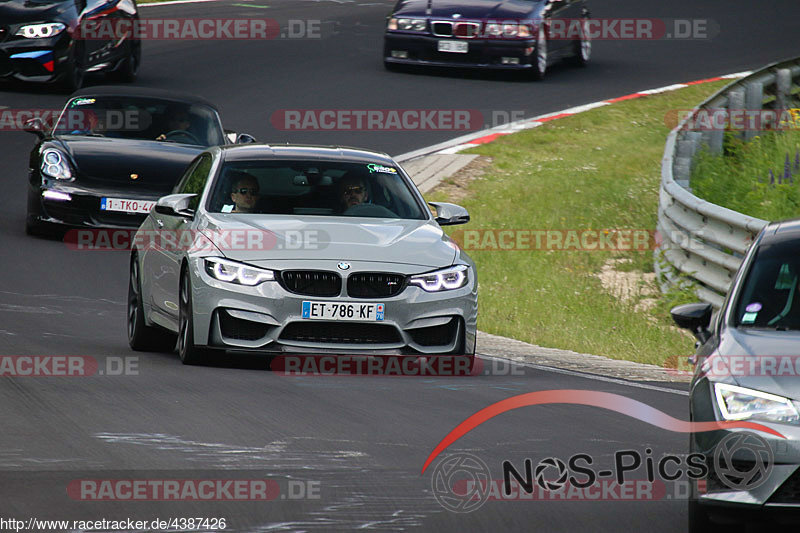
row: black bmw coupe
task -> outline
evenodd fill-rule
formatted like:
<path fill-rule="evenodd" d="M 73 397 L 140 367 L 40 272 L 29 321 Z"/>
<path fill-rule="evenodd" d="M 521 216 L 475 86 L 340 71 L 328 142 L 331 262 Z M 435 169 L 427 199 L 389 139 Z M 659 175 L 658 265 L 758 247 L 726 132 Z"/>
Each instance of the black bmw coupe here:
<path fill-rule="evenodd" d="M 129 82 L 135 80 L 141 61 L 141 42 L 132 31 L 118 35 L 114 32 L 90 34 L 86 28 L 105 24 L 111 27 L 132 27 L 139 17 L 135 0 L 5 0 L 0 3 L 0 80 L 14 79 L 29 82 L 40 82 L 53 84 L 70 93 L 81 87 L 86 73 L 106 72 L 111 80 Z"/>
<path fill-rule="evenodd" d="M 399 0 L 387 20 L 384 44 L 384 65 L 391 70 L 403 65 L 416 65 L 526 71 L 535 79 L 543 79 L 548 66 L 560 59 L 571 58 L 580 66 L 588 65 L 591 54 L 591 42 L 588 24 L 590 15 L 585 0 Z"/>
<path fill-rule="evenodd" d="M 26 229 L 29 234 L 38 234 L 56 225 L 79 227 L 138 227 L 158 198 L 169 193 L 189 163 L 207 147 L 235 142 L 253 142 L 253 138 L 243 133 L 234 139 L 223 129 L 218 112 L 214 105 L 197 96 L 144 88 L 95 87 L 72 94 L 55 125 L 47 125 L 35 118 L 28 122 L 28 130 L 40 137 L 30 155 Z"/>

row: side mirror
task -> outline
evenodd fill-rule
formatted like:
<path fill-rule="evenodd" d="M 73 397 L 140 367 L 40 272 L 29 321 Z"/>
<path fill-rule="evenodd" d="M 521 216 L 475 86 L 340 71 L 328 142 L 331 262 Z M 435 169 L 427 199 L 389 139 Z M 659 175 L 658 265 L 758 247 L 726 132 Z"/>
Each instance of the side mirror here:
<path fill-rule="evenodd" d="M 196 194 L 175 194 L 162 197 L 158 201 L 154 209 L 156 213 L 169 216 L 174 216 L 186 218 L 193 218 L 194 214 L 194 210 L 189 207 L 192 198 L 196 197 Z"/>
<path fill-rule="evenodd" d="M 45 136 L 45 130 L 47 129 L 47 125 L 46 125 L 41 117 L 34 117 L 24 122 L 24 131 L 35 134 L 42 140 Z"/>
<path fill-rule="evenodd" d="M 470 221 L 470 216 L 467 210 L 464 208 L 455 204 L 439 202 L 429 202 L 429 205 L 433 206 L 436 210 L 437 214 L 435 218 L 436 222 L 441 226 L 463 224 Z"/>
<path fill-rule="evenodd" d="M 256 142 L 256 138 L 251 135 L 245 133 L 241 133 L 236 137 L 235 144 L 245 144 L 254 143 Z"/>
<path fill-rule="evenodd" d="M 712 312 L 712 306 L 708 303 L 691 303 L 674 307 L 670 312 L 673 320 L 679 328 L 691 330 L 701 344 L 706 343 L 711 336 L 709 329 Z"/>

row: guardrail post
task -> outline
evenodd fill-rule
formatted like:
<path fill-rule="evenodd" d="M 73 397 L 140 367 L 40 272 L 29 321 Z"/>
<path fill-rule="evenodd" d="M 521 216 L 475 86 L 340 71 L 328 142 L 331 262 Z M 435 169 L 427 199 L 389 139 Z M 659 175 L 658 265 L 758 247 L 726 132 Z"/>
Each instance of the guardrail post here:
<path fill-rule="evenodd" d="M 756 110 L 761 110 L 763 105 L 763 84 L 760 82 L 750 82 L 745 85 L 745 108 L 750 113 Z M 748 142 L 761 133 L 760 129 L 745 129 L 744 136 L 745 141 Z"/>
<path fill-rule="evenodd" d="M 779 69 L 776 73 L 776 95 L 775 110 L 779 112 L 788 109 L 788 99 L 790 94 L 792 82 L 791 69 L 785 68 L 783 69 Z"/>
<path fill-rule="evenodd" d="M 723 151 L 724 132 L 724 128 L 718 126 L 726 123 L 727 114 L 725 109 L 720 109 L 718 108 L 709 110 L 710 115 L 712 118 L 712 126 L 708 134 L 707 141 L 710 153 L 717 155 L 721 155 Z"/>
<path fill-rule="evenodd" d="M 737 110 L 741 110 L 745 108 L 744 101 L 745 103 L 745 97 L 744 90 L 740 88 L 736 88 L 731 90 L 728 95 L 728 110 L 729 114 Z M 742 138 L 744 137 L 743 133 L 736 133 L 736 137 Z"/>

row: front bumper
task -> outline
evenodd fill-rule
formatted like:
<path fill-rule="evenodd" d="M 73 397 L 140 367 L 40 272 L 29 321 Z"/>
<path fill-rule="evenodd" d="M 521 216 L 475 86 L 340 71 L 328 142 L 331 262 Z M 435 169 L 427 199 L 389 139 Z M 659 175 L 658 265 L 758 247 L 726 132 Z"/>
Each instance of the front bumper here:
<path fill-rule="evenodd" d="M 450 67 L 485 68 L 503 70 L 528 70 L 534 67 L 536 59 L 535 50 L 536 39 L 505 40 L 501 39 L 458 39 L 468 43 L 468 53 L 438 52 L 438 42 L 442 40 L 453 40 L 453 38 L 442 38 L 425 35 L 412 35 L 400 33 L 386 32 L 384 43 L 384 61 L 391 64 L 404 65 L 416 65 Z M 407 58 L 393 57 L 392 51 L 402 51 L 407 53 Z M 516 58 L 519 62 L 515 64 L 503 64 L 503 58 Z"/>
<path fill-rule="evenodd" d="M 44 39 L 23 39 L 7 36 L 0 44 L 0 79 L 14 79 L 31 82 L 52 82 L 60 78 L 64 71 L 64 67 L 69 57 L 71 42 L 65 31 L 57 36 Z"/>
<path fill-rule="evenodd" d="M 737 490 L 727 485 L 715 468 L 714 458 L 717 445 L 725 438 L 743 430 L 716 431 L 707 433 L 695 434 L 692 440 L 692 452 L 706 454 L 710 472 L 705 482 L 705 488 L 697 490 L 695 496 L 698 502 L 715 522 L 725 522 L 735 518 L 744 519 L 750 514 L 761 513 L 783 520 L 800 521 L 800 427 L 783 424 L 764 423 L 768 426 L 785 435 L 786 440 L 760 432 L 756 434 L 766 441 L 772 451 L 774 459 L 771 470 L 759 485 L 755 482 L 743 490 Z M 733 454 L 732 458 L 735 471 L 748 472 L 756 466 L 753 452 L 745 448 Z"/>
<path fill-rule="evenodd" d="M 133 200 L 156 201 L 167 192 L 134 192 L 111 189 L 92 189 L 72 185 L 68 182 L 62 183 L 49 179 L 43 179 L 40 185 L 29 185 L 28 194 L 28 222 L 35 224 L 50 224 L 75 227 L 106 228 L 138 228 L 147 216 L 147 214 L 106 211 L 101 209 L 101 198 L 106 197 L 124 198 Z M 43 195 L 48 191 L 69 196 L 69 200 L 48 198 Z"/>
<path fill-rule="evenodd" d="M 277 282 L 266 282 L 254 287 L 246 287 L 218 281 L 207 274 L 200 258 L 190 259 L 195 344 L 230 350 L 240 350 L 273 353 L 325 353 L 375 355 L 472 353 L 477 327 L 477 284 L 473 273 L 468 284 L 460 289 L 429 294 L 417 286 L 406 286 L 398 295 L 385 298 L 321 297 L 300 295 L 288 291 Z M 303 319 L 301 315 L 302 301 L 319 301 L 385 304 L 385 320 L 378 322 L 325 321 Z M 354 262 L 352 273 L 386 271 L 384 263 Z M 427 270 L 416 266 L 416 274 Z M 304 268 L 315 269 L 310 263 Z"/>

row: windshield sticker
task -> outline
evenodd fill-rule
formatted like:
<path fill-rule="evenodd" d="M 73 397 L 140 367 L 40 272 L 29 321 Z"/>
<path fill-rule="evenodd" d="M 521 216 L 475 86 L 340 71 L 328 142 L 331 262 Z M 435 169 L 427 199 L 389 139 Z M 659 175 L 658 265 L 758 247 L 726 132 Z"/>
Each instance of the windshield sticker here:
<path fill-rule="evenodd" d="M 370 173 L 378 172 L 383 173 L 396 174 L 397 170 L 392 167 L 388 167 L 376 164 L 368 164 L 367 167 Z"/>
<path fill-rule="evenodd" d="M 747 306 L 745 310 L 748 312 L 752 313 L 756 313 L 762 309 L 762 304 L 757 302 L 747 305 Z"/>
<path fill-rule="evenodd" d="M 221 211 L 223 213 L 231 213 L 233 210 L 235 206 L 233 205 L 227 205 L 227 204 L 222 206 Z"/>
<path fill-rule="evenodd" d="M 71 107 L 93 104 L 97 101 L 93 98 L 79 98 L 72 101 Z"/>
<path fill-rule="evenodd" d="M 746 312 L 742 318 L 742 323 L 751 323 L 755 322 L 758 313 L 756 312 Z"/>

